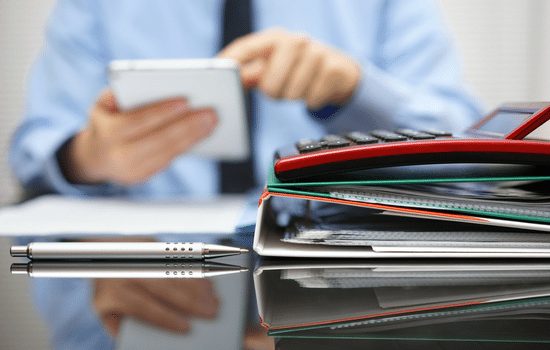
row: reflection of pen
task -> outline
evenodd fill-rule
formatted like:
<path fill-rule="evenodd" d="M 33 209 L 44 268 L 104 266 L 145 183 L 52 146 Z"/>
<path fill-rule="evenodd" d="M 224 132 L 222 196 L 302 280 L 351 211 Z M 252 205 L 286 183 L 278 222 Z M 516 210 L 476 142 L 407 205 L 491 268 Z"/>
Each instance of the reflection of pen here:
<path fill-rule="evenodd" d="M 246 268 L 234 265 L 215 263 L 187 262 L 171 262 L 167 263 L 151 262 L 134 263 L 124 262 L 120 263 L 112 262 L 31 262 L 27 263 L 15 263 L 11 265 L 11 273 L 14 274 L 28 275 L 35 278 L 205 278 L 248 271 Z"/>
<path fill-rule="evenodd" d="M 12 246 L 10 250 L 11 255 L 15 257 L 27 257 L 34 260 L 131 260 L 142 260 L 187 259 L 196 260 L 241 254 L 249 251 L 245 249 L 201 243 L 161 242 L 34 242 L 24 246 Z"/>

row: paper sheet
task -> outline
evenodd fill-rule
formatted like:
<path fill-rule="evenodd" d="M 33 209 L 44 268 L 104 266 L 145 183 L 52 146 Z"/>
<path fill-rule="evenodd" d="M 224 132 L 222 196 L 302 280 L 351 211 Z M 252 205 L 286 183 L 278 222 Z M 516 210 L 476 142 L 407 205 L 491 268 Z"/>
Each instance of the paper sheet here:
<path fill-rule="evenodd" d="M 21 204 L 0 209 L 0 236 L 34 236 L 80 234 L 100 235 L 105 234 L 121 234 L 134 235 L 202 233 L 228 234 L 233 233 L 245 206 L 245 197 L 237 196 L 224 196 L 207 199 L 194 199 L 174 201 L 137 201 L 121 199 L 68 197 L 60 196 L 44 196 Z"/>

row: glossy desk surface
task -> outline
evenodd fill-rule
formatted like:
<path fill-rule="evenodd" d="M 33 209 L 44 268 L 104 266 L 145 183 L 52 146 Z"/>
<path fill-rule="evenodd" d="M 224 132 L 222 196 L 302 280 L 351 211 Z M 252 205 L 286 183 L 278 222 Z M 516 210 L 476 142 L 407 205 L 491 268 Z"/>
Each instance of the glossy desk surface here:
<path fill-rule="evenodd" d="M 106 282 L 124 289 L 129 285 L 139 289 L 146 285 L 153 286 L 146 295 L 149 301 L 172 308 L 190 323 L 187 329 L 174 325 L 170 316 L 154 325 L 147 321 L 135 321 L 142 317 L 135 311 L 135 317 L 125 316 L 123 312 L 100 316 L 104 326 L 112 322 L 118 323 L 115 349 L 136 349 L 140 348 L 173 349 L 199 348 L 206 349 L 380 349 L 550 349 L 550 296 L 550 262 L 537 260 L 517 261 L 461 261 L 439 260 L 420 261 L 354 260 L 298 260 L 262 259 L 252 253 L 247 255 L 193 263 L 183 262 L 71 263 L 34 262 L 29 266 L 26 259 L 14 259 L 13 273 L 5 283 L 10 283 L 10 279 L 46 279 L 58 284 L 70 278 L 90 279 L 90 288 L 98 288 Z M 207 283 L 213 290 L 215 305 L 201 316 L 194 316 L 176 307 L 180 299 L 188 298 L 196 283 Z M 461 305 L 463 309 L 458 313 L 449 312 L 449 307 Z M 487 301 L 502 300 L 486 309 Z M 119 295 L 112 302 L 119 303 L 126 298 Z"/>

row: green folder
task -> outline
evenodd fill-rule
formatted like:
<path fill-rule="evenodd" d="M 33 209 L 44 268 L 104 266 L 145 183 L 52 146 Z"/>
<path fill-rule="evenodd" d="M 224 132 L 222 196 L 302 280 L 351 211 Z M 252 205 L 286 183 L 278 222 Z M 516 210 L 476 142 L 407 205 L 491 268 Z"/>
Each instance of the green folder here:
<path fill-rule="evenodd" d="M 388 188 L 397 185 L 419 185 L 453 183 L 476 183 L 480 182 L 493 183 L 513 181 L 517 183 L 550 180 L 550 170 L 528 166 L 494 165 L 476 165 L 466 166 L 462 165 L 401 167 L 370 170 L 305 181 L 283 182 L 276 178 L 273 167 L 269 171 L 267 186 L 268 192 L 301 195 L 323 198 L 333 198 L 370 203 L 402 208 L 409 208 L 439 211 L 516 221 L 524 221 L 538 223 L 550 223 L 550 203 L 543 203 L 529 207 L 524 206 L 519 202 L 506 204 L 499 202 L 486 201 L 484 205 L 474 205 L 459 198 L 448 198 L 444 201 L 438 200 L 419 200 L 413 196 L 397 195 L 393 197 L 372 195 L 368 196 L 360 195 L 347 195 L 335 192 L 339 188 L 345 189 L 347 185 L 376 191 L 376 186 Z"/>
<path fill-rule="evenodd" d="M 304 181 L 280 181 L 275 175 L 274 168 L 270 167 L 268 174 L 267 186 L 270 191 L 277 191 L 281 189 L 291 189 L 297 187 L 313 187 L 337 185 L 366 185 L 370 186 L 381 185 L 420 184 L 466 182 L 488 182 L 511 181 L 550 181 L 550 169 L 527 166 L 503 165 L 475 165 L 466 167 L 454 165 L 436 166 L 431 165 L 427 166 L 401 167 L 376 169 L 333 176 L 328 176 L 322 179 L 316 179 Z"/>

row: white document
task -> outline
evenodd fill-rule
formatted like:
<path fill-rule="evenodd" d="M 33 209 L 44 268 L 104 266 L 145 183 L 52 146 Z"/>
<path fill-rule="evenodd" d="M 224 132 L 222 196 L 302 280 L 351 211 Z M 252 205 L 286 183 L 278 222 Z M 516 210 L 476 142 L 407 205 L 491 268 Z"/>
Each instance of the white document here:
<path fill-rule="evenodd" d="M 234 232 L 245 206 L 245 198 L 240 196 L 223 196 L 206 199 L 190 199 L 174 201 L 133 200 L 91 197 L 69 197 L 52 195 L 38 198 L 21 204 L 0 209 L 0 236 L 32 236 L 82 234 L 98 235 L 107 234 L 121 234 L 134 235 L 202 233 L 219 234 L 229 234 Z"/>

